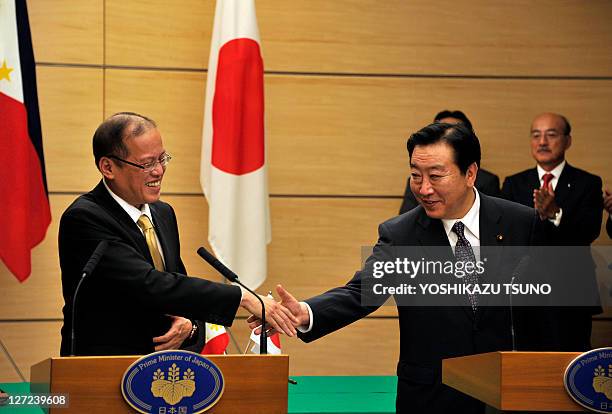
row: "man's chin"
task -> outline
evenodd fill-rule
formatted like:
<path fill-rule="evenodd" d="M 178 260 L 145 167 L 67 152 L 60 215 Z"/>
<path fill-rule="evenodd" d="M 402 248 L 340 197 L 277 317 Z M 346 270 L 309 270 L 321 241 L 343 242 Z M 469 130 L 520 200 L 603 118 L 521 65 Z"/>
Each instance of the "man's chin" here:
<path fill-rule="evenodd" d="M 161 191 L 159 190 L 156 192 L 148 192 L 150 193 L 146 194 L 145 199 L 147 204 L 156 202 L 160 199 Z"/>

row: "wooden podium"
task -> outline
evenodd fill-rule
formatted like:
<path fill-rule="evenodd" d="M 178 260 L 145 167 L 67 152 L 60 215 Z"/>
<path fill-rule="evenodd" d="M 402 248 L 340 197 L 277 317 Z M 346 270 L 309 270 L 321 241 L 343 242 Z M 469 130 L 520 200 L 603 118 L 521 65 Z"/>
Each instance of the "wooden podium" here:
<path fill-rule="evenodd" d="M 492 352 L 488 353 L 445 359 L 442 363 L 442 382 L 491 406 L 506 411 L 587 411 L 582 407 L 574 402 L 566 392 L 563 382 L 564 373 L 568 364 L 581 353 L 577 352 Z"/>
<path fill-rule="evenodd" d="M 128 405 L 122 397 L 120 385 L 124 372 L 140 356 L 110 356 L 106 357 L 69 357 L 49 358 L 31 367 L 31 389 L 33 393 L 60 393 L 69 395 L 69 408 L 51 408 L 48 412 L 60 414 L 83 413 L 91 414 L 100 413 L 132 413 L 137 412 Z M 215 363 L 223 373 L 225 384 L 225 390 L 220 400 L 209 412 L 217 414 L 242 412 L 255 413 L 288 413 L 288 377 L 289 357 L 285 355 L 229 355 L 225 356 L 207 355 L 206 357 Z"/>

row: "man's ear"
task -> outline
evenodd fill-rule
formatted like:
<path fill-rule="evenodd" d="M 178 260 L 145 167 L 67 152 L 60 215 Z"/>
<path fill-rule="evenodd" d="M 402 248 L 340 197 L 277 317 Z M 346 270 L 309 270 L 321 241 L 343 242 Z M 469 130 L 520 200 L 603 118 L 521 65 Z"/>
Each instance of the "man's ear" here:
<path fill-rule="evenodd" d="M 473 187 L 475 184 L 475 182 L 478 170 L 478 167 L 476 163 L 477 162 L 473 162 L 468 168 L 466 172 L 466 177 L 468 181 L 467 181 L 469 186 Z"/>
<path fill-rule="evenodd" d="M 566 150 L 570 148 L 572 143 L 572 139 L 571 135 L 567 135 L 566 138 L 566 143 L 565 150 Z"/>
<path fill-rule="evenodd" d="M 115 168 L 117 168 L 115 164 L 108 158 L 107 157 L 103 157 L 99 159 L 98 168 L 105 178 L 113 180 L 114 176 L 114 172 Z"/>

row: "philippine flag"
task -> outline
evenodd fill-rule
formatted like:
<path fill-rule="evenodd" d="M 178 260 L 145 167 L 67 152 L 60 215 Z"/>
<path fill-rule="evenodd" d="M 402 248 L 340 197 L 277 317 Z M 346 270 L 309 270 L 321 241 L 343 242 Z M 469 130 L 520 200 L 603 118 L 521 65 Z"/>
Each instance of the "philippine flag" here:
<path fill-rule="evenodd" d="M 270 240 L 270 225 L 264 131 L 263 61 L 261 56 L 254 0 L 217 0 L 208 70 L 204 116 L 201 167 L 201 183 L 209 205 L 209 241 L 217 258 L 236 273 L 246 285 L 253 289 L 258 288 L 266 278 L 267 266 L 266 248 Z"/>
<path fill-rule="evenodd" d="M 0 257 L 7 267 L 20 281 L 24 281 L 31 273 L 31 249 L 43 240 L 51 220 L 51 216 L 46 186 L 42 138 L 36 86 L 35 66 L 25 0 L 0 0 L 0 163 L 2 170 L 0 177 L 0 203 L 2 210 L 0 217 L 0 228 L 2 232 L 0 239 Z"/>
<path fill-rule="evenodd" d="M 205 345 L 200 354 L 209 355 L 221 355 L 225 354 L 227 347 L 229 343 L 229 335 L 226 330 L 224 326 L 209 323 L 205 323 L 205 330 L 206 328 L 205 337 Z"/>

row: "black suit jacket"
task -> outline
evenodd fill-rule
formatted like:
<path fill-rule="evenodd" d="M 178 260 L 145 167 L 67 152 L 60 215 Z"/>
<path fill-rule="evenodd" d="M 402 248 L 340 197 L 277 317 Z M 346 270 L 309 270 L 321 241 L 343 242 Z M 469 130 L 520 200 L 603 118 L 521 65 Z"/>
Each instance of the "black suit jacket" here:
<path fill-rule="evenodd" d="M 575 246 L 589 246 L 600 235 L 603 207 L 602 184 L 601 178 L 585 171 L 574 167 L 567 162 L 558 180 L 555 192 L 555 202 L 563 211 L 560 225 L 558 227 L 550 226 L 550 242 L 556 245 Z M 503 198 L 528 206 L 533 207 L 533 190 L 541 187 L 536 167 L 505 178 L 502 191 Z"/>
<path fill-rule="evenodd" d="M 61 355 L 69 355 L 73 296 L 84 265 L 100 241 L 107 240 L 108 248 L 94 271 L 83 283 L 79 291 L 76 308 L 76 355 L 89 355 L 146 354 L 154 351 L 153 338 L 166 332 L 169 326 L 169 314 L 229 326 L 232 322 L 240 302 L 241 294 L 238 287 L 212 282 L 195 277 L 187 277 L 180 255 L 180 247 L 176 217 L 170 205 L 160 201 L 150 205 L 154 225 L 164 253 L 166 272 L 155 270 L 145 239 L 137 225 L 112 197 L 101 181 L 96 188 L 76 199 L 62 215 L 59 232 L 59 251 L 64 301 Z M 191 350 L 201 351 L 204 329 L 200 329 L 201 336 Z"/>
<path fill-rule="evenodd" d="M 543 224 L 546 228 L 546 243 L 551 246 L 589 246 L 600 235 L 603 207 L 602 184 L 601 178 L 566 163 L 558 181 L 555 191 L 555 201 L 562 210 L 561 224 L 557 227 L 546 219 Z M 568 351 L 584 351 L 590 349 L 591 326 L 591 315 L 603 312 L 601 307 L 593 303 L 593 306 L 560 308 L 550 308 L 551 328 L 549 350 Z M 563 274 L 570 283 L 574 283 L 576 291 L 589 292 L 584 294 L 595 298 L 591 302 L 597 302 L 597 285 L 593 261 L 589 248 L 573 248 L 571 256 L 566 254 L 555 255 L 551 265 L 557 274 Z M 541 187 L 536 167 L 508 177 L 504 180 L 502 191 L 503 198 L 533 207 L 533 190 Z M 566 275 L 568 269 L 577 269 L 581 271 Z"/>
<path fill-rule="evenodd" d="M 441 360 L 446 358 L 499 350 L 511 350 L 510 317 L 507 309 L 479 307 L 475 316 L 470 307 L 425 307 L 399 306 L 400 354 L 397 370 L 398 379 L 397 410 L 402 413 L 446 413 L 450 412 L 473 413 L 484 412 L 483 404 L 441 383 Z M 427 258 L 427 246 L 448 246 L 448 254 L 452 257 L 452 251 L 441 221 L 429 218 L 422 207 L 418 207 L 379 225 L 379 239 L 364 268 L 360 271 L 344 286 L 333 289 L 321 295 L 306 300 L 313 312 L 313 326 L 311 332 L 298 334 L 302 340 L 309 342 L 341 328 L 373 312 L 377 306 L 361 306 L 362 287 L 371 276 L 371 266 L 374 261 L 385 260 L 385 254 L 380 250 L 385 246 L 421 246 Z M 532 209 L 497 198 L 487 196 L 481 193 L 480 224 L 480 240 L 482 246 L 528 245 L 534 237 L 535 213 Z M 520 257 L 505 257 L 501 253 L 495 260 L 504 261 L 506 268 L 514 269 Z"/>
<path fill-rule="evenodd" d="M 479 169 L 476 177 L 475 186 L 479 191 L 487 195 L 495 197 L 500 197 L 500 182 L 498 176 L 484 169 Z M 408 176 L 405 190 L 401 207 L 400 208 L 399 214 L 402 214 L 414 208 L 418 205 L 418 201 L 416 199 L 410 188 L 410 176 Z"/>

